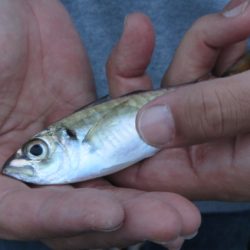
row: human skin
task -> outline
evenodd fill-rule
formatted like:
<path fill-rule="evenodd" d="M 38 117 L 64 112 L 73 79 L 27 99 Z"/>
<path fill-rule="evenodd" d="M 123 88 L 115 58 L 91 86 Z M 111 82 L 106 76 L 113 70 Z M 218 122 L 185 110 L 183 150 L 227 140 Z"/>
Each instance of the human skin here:
<path fill-rule="evenodd" d="M 125 246 L 146 240 L 160 241 L 173 250 L 181 246 L 185 238 L 195 233 L 200 225 L 200 214 L 194 205 L 184 198 L 176 194 L 165 192 L 149 192 L 136 190 L 132 188 L 120 188 L 112 185 L 104 179 L 71 185 L 39 187 L 29 186 L 19 181 L 0 175 L 0 238 L 12 240 L 41 240 L 54 249 L 75 249 L 104 248 L 114 246 Z M 59 1 L 44 0 L 40 1 L 26 0 L 13 1 L 5 0 L 0 0 L 0 101 L 1 105 L 0 116 L 0 164 L 3 165 L 7 158 L 29 138 L 47 125 L 95 99 L 94 83 L 90 65 L 85 51 L 67 13 Z M 119 87 L 113 87 L 113 93 L 119 95 Z"/>
<path fill-rule="evenodd" d="M 226 16 L 221 13 L 208 15 L 199 19 L 186 34 L 181 43 L 170 66 L 164 75 L 162 83 L 163 87 L 176 87 L 172 91 L 148 104 L 141 110 L 137 118 L 137 126 L 142 138 L 149 143 L 161 147 L 162 151 L 155 156 L 110 177 L 111 181 L 116 185 L 127 186 L 143 190 L 166 191 L 173 191 L 195 200 L 207 200 L 249 201 L 250 197 L 249 188 L 250 188 L 249 179 L 250 173 L 249 162 L 250 138 L 248 134 L 250 126 L 249 79 L 249 71 L 225 78 L 217 77 L 222 73 L 245 53 L 246 43 L 245 39 L 250 35 L 250 7 L 245 4 L 245 9 L 237 16 Z M 123 94 L 135 88 L 150 88 L 150 78 L 146 73 L 146 69 L 150 60 L 154 45 L 154 36 L 152 24 L 145 17 L 137 20 L 137 25 L 127 22 L 123 36 L 110 57 L 108 64 L 108 74 L 113 95 Z M 165 120 L 161 120 L 157 117 L 150 117 L 151 123 L 144 125 L 139 124 L 143 113 L 148 108 L 162 105 L 167 107 L 171 110 L 175 124 L 167 135 L 173 136 L 169 139 L 165 137 Z M 231 1 L 226 8 L 228 10 L 245 1 Z M 147 42 L 147 53 L 140 50 L 141 41 Z M 147 26 L 145 34 L 139 33 L 139 27 L 143 25 Z M 185 86 L 180 86 L 181 83 L 198 82 Z M 114 94 L 112 88 L 117 88 Z M 134 79 L 133 84 L 129 79 Z M 132 67 L 136 66 L 136 70 Z"/>

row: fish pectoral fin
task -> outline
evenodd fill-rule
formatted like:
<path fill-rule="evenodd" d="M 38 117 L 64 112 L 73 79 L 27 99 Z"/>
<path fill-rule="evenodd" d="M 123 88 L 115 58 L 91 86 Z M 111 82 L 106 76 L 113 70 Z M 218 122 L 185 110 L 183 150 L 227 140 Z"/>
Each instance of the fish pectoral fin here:
<path fill-rule="evenodd" d="M 91 147 L 96 148 L 99 142 L 104 140 L 110 137 L 111 136 L 113 131 L 115 131 L 115 128 L 119 129 L 120 122 L 122 118 L 127 115 L 131 115 L 133 113 L 138 112 L 138 108 L 136 106 L 130 105 L 128 101 L 126 99 L 125 101 L 114 107 L 101 118 L 96 122 L 94 126 L 90 128 L 83 141 L 83 143 L 88 143 Z"/>

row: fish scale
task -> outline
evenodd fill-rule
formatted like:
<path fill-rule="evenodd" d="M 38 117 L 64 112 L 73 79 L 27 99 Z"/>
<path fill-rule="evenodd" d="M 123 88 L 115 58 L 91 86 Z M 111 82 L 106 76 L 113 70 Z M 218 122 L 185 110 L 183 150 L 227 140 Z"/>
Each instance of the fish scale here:
<path fill-rule="evenodd" d="M 129 166 L 156 153 L 158 149 L 145 143 L 140 137 L 136 129 L 136 116 L 138 112 L 143 105 L 157 97 L 166 93 L 166 89 L 144 92 L 126 96 L 96 104 L 91 104 L 67 117 L 51 125 L 47 128 L 34 136 L 19 149 L 19 153 L 14 154 L 6 163 L 3 169 L 4 174 L 22 181 L 40 185 L 74 183 L 104 176 L 116 172 Z M 31 150 L 34 146 L 37 150 Z"/>

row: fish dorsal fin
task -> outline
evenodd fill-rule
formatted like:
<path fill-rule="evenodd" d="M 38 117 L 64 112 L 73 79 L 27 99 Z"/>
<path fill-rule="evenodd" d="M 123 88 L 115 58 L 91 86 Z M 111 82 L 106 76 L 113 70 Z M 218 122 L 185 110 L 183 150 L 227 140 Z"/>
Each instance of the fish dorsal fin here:
<path fill-rule="evenodd" d="M 119 129 L 120 124 L 122 119 L 123 119 L 127 116 L 131 116 L 132 115 L 138 111 L 137 107 L 131 104 L 130 104 L 128 100 L 123 100 L 125 101 L 121 103 L 110 110 L 102 117 L 96 122 L 94 126 L 92 126 L 86 135 L 83 141 L 83 143 L 88 143 L 94 149 L 98 148 L 98 145 L 102 145 L 104 141 L 104 140 L 108 140 L 114 131 L 118 131 L 115 129 Z"/>
<path fill-rule="evenodd" d="M 105 95 L 107 96 L 104 96 L 94 101 L 93 101 L 86 105 L 74 111 L 74 113 L 81 111 L 87 108 L 95 106 L 99 104 L 101 104 L 110 100 L 111 99 L 109 95 Z"/>

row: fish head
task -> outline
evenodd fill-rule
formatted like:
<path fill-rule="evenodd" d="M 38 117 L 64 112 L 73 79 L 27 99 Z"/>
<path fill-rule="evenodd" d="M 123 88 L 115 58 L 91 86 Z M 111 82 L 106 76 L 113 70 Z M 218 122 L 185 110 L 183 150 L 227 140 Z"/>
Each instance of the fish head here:
<path fill-rule="evenodd" d="M 67 178 L 67 172 L 68 168 L 72 165 L 72 157 L 70 147 L 71 144 L 68 142 L 68 138 L 65 138 L 64 133 L 60 132 L 54 133 L 51 131 L 43 131 L 35 136 L 30 140 L 23 145 L 19 150 L 7 160 L 3 167 L 2 173 L 6 175 L 25 182 L 42 185 L 47 184 L 57 184 L 62 182 L 62 178 Z"/>

